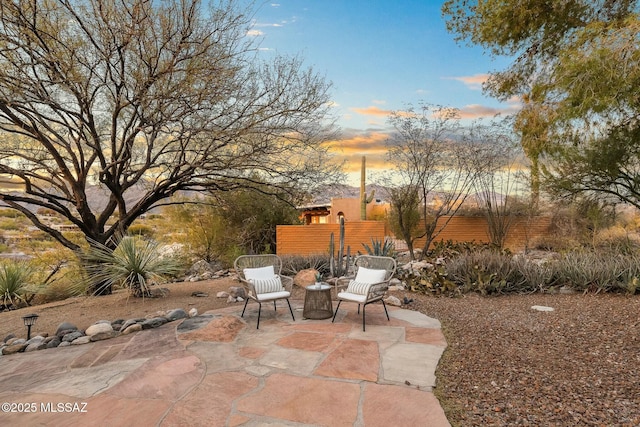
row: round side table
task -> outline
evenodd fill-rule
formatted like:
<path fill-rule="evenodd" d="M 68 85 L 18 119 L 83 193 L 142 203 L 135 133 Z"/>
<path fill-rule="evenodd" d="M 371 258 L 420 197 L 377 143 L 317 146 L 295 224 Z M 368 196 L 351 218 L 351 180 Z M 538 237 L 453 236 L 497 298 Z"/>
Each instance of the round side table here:
<path fill-rule="evenodd" d="M 320 286 L 315 284 L 304 287 L 306 288 L 303 312 L 303 317 L 307 319 L 325 319 L 333 316 L 333 312 L 331 296 L 331 286 L 323 282 Z"/>

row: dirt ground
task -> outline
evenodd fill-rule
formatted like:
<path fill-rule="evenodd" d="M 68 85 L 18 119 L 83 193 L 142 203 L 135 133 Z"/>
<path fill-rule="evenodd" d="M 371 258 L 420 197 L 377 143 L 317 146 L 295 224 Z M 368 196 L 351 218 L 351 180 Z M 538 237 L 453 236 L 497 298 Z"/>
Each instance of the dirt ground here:
<path fill-rule="evenodd" d="M 226 298 L 216 298 L 218 291 L 228 291 L 231 286 L 239 286 L 239 282 L 234 277 L 195 282 L 179 282 L 161 286 L 170 290 L 169 296 L 154 298 L 131 298 L 126 290 L 118 290 L 112 295 L 96 297 L 82 296 L 45 304 L 22 308 L 17 310 L 0 312 L 0 341 L 11 332 L 18 337 L 26 337 L 27 330 L 21 317 L 33 313 L 40 315 L 32 329 L 32 336 L 39 334 L 54 334 L 59 324 L 64 321 L 75 324 L 79 329 L 85 329 L 98 320 L 107 320 L 126 319 L 146 316 L 157 312 L 180 308 L 188 311 L 192 308 L 196 308 L 200 313 L 215 309 L 227 307 L 236 304 L 241 312 L 243 303 L 227 303 Z M 191 296 L 195 292 L 202 292 L 209 295 L 205 297 Z M 303 291 L 299 289 L 294 289 L 294 296 L 301 295 Z"/>

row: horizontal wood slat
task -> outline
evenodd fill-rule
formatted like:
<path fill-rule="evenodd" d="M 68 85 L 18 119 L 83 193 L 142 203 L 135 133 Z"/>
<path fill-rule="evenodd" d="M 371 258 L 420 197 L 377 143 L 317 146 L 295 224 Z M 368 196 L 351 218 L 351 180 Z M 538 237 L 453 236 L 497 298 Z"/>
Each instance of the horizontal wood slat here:
<path fill-rule="evenodd" d="M 337 254 L 339 246 L 339 224 L 312 224 L 308 225 L 280 225 L 276 229 L 277 255 L 295 255 L 328 254 L 330 235 L 334 232 L 335 248 Z M 457 216 L 452 218 L 435 241 L 444 241 L 451 240 L 455 242 L 473 241 L 480 242 L 489 242 L 489 238 L 487 222 L 484 217 L 471 217 Z M 548 235 L 551 222 L 551 217 L 519 218 L 514 219 L 509 231 L 505 246 L 513 251 L 523 250 L 533 239 Z M 385 236 L 391 236 L 383 221 L 353 221 L 345 223 L 345 249 L 350 246 L 352 255 L 364 251 L 363 243 L 371 246 L 372 239 L 384 240 Z M 424 245 L 425 239 L 418 239 L 413 248 L 420 248 Z M 444 224 L 447 218 L 441 218 L 439 224 Z"/>

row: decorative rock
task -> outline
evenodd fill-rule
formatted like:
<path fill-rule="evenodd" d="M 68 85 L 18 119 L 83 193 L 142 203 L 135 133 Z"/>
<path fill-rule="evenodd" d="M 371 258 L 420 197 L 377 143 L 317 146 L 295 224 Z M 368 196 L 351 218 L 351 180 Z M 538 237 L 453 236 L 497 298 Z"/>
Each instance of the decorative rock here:
<path fill-rule="evenodd" d="M 86 335 L 90 336 L 107 333 L 112 334 L 114 330 L 113 329 L 110 322 L 106 323 L 97 323 L 88 327 L 85 332 Z"/>
<path fill-rule="evenodd" d="M 141 331 L 143 329 L 141 324 L 139 323 L 134 323 L 123 329 L 122 328 L 121 334 L 125 335 L 128 334 L 135 332 Z"/>
<path fill-rule="evenodd" d="M 307 269 L 299 271 L 295 276 L 294 279 L 294 284 L 300 287 L 305 287 L 315 283 L 315 276 L 318 271 L 314 269 Z"/>
<path fill-rule="evenodd" d="M 27 341 L 25 339 L 21 338 L 13 337 L 15 338 L 11 338 L 5 343 L 8 345 L 12 345 L 24 343 Z"/>
<path fill-rule="evenodd" d="M 72 345 L 79 345 L 86 344 L 90 342 L 91 342 L 91 338 L 92 337 L 84 335 L 86 336 L 82 336 L 72 341 L 71 342 Z"/>
<path fill-rule="evenodd" d="M 63 347 L 70 346 L 71 344 L 71 342 L 65 341 L 66 342 L 62 342 L 57 346 L 59 347 Z"/>
<path fill-rule="evenodd" d="M 229 295 L 232 296 L 237 299 L 238 297 L 242 298 L 246 298 L 246 291 L 244 287 L 233 286 L 229 288 Z"/>
<path fill-rule="evenodd" d="M 531 306 L 531 309 L 538 311 L 545 312 L 551 312 L 555 310 L 552 307 L 544 306 L 533 305 L 535 306 Z"/>
<path fill-rule="evenodd" d="M 2 348 L 2 354 L 5 355 L 14 354 L 22 351 L 27 347 L 27 343 L 20 343 L 16 344 L 8 345 Z"/>
<path fill-rule="evenodd" d="M 78 331 L 74 331 L 69 333 L 68 333 L 63 336 L 62 339 L 63 342 L 71 342 L 78 338 L 83 336 L 84 335 L 82 332 Z"/>
<path fill-rule="evenodd" d="M 576 292 L 575 290 L 565 285 L 559 288 L 559 293 L 562 294 L 575 294 Z"/>
<path fill-rule="evenodd" d="M 95 322 L 94 323 L 94 324 L 98 324 L 105 323 L 111 324 L 112 322 L 108 320 L 106 320 L 102 319 L 104 320 L 99 320 Z"/>
<path fill-rule="evenodd" d="M 217 299 L 218 298 L 227 298 L 231 295 L 229 293 L 224 291 L 221 291 L 216 294 Z"/>
<path fill-rule="evenodd" d="M 188 314 L 182 309 L 175 309 L 170 311 L 167 313 L 166 318 L 170 321 L 174 321 L 180 319 L 187 318 Z"/>
<path fill-rule="evenodd" d="M 59 337 L 55 336 L 53 336 L 51 340 L 46 342 L 46 348 L 53 348 L 57 347 L 61 344 L 61 340 Z"/>
<path fill-rule="evenodd" d="M 194 307 L 189 310 L 189 314 L 188 312 L 190 318 L 194 317 L 198 315 L 198 310 Z"/>
<path fill-rule="evenodd" d="M 74 324 L 67 322 L 62 322 L 58 327 L 56 331 L 56 335 L 60 337 L 61 337 L 72 331 L 77 331 L 78 329 Z"/>
<path fill-rule="evenodd" d="M 227 299 L 227 303 L 235 303 L 237 301 L 236 297 L 235 297 L 231 295 L 229 295 Z"/>
<path fill-rule="evenodd" d="M 155 328 L 161 326 L 166 323 L 167 323 L 167 319 L 164 317 L 153 317 L 155 318 L 148 319 L 141 323 L 142 327 L 143 330 Z"/>
<path fill-rule="evenodd" d="M 93 342 L 112 338 L 116 336 L 117 335 L 115 331 L 111 330 L 111 331 L 100 332 L 92 335 L 90 337 L 90 341 Z"/>
<path fill-rule="evenodd" d="M 196 292 L 192 292 L 191 296 L 194 297 L 208 297 L 208 293 L 199 291 L 194 291 Z"/>
<path fill-rule="evenodd" d="M 43 349 L 47 348 L 47 344 L 44 342 L 44 338 L 40 341 L 38 341 L 28 344 L 24 351 L 29 352 Z"/>
<path fill-rule="evenodd" d="M 7 343 L 8 340 L 16 337 L 15 334 L 11 333 L 9 334 L 4 338 L 2 342 L 5 343 Z"/>
<path fill-rule="evenodd" d="M 140 323 L 146 320 L 145 318 L 137 318 L 135 319 L 130 319 L 125 321 L 121 327 L 120 330 L 123 331 L 129 327 L 134 324 Z"/>
<path fill-rule="evenodd" d="M 389 296 L 384 300 L 386 304 L 388 304 L 392 306 L 401 306 L 402 304 L 401 300 L 394 296 Z"/>

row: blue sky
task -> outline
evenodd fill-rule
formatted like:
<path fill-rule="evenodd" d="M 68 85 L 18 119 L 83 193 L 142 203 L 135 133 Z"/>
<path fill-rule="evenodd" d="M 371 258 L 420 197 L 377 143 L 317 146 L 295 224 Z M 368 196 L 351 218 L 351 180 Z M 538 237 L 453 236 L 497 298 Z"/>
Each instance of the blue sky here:
<path fill-rule="evenodd" d="M 507 58 L 493 59 L 480 48 L 457 44 L 452 34 L 447 33 L 440 9 L 443 1 L 416 0 L 388 1 L 366 0 L 279 0 L 265 3 L 258 9 L 250 35 L 261 37 L 261 48 L 266 56 L 273 52 L 288 54 L 301 54 L 306 63 L 333 83 L 333 100 L 335 104 L 335 114 L 342 131 L 341 139 L 336 144 L 340 156 L 348 159 L 351 170 L 359 170 L 361 153 L 366 153 L 368 166 L 372 168 L 384 168 L 384 143 L 388 136 L 387 116 L 390 111 L 401 110 L 408 104 L 423 102 L 458 108 L 465 119 L 490 117 L 499 112 L 514 112 L 519 106 L 518 102 L 500 103 L 484 95 L 481 90 L 481 84 L 488 72 L 506 68 Z"/>

